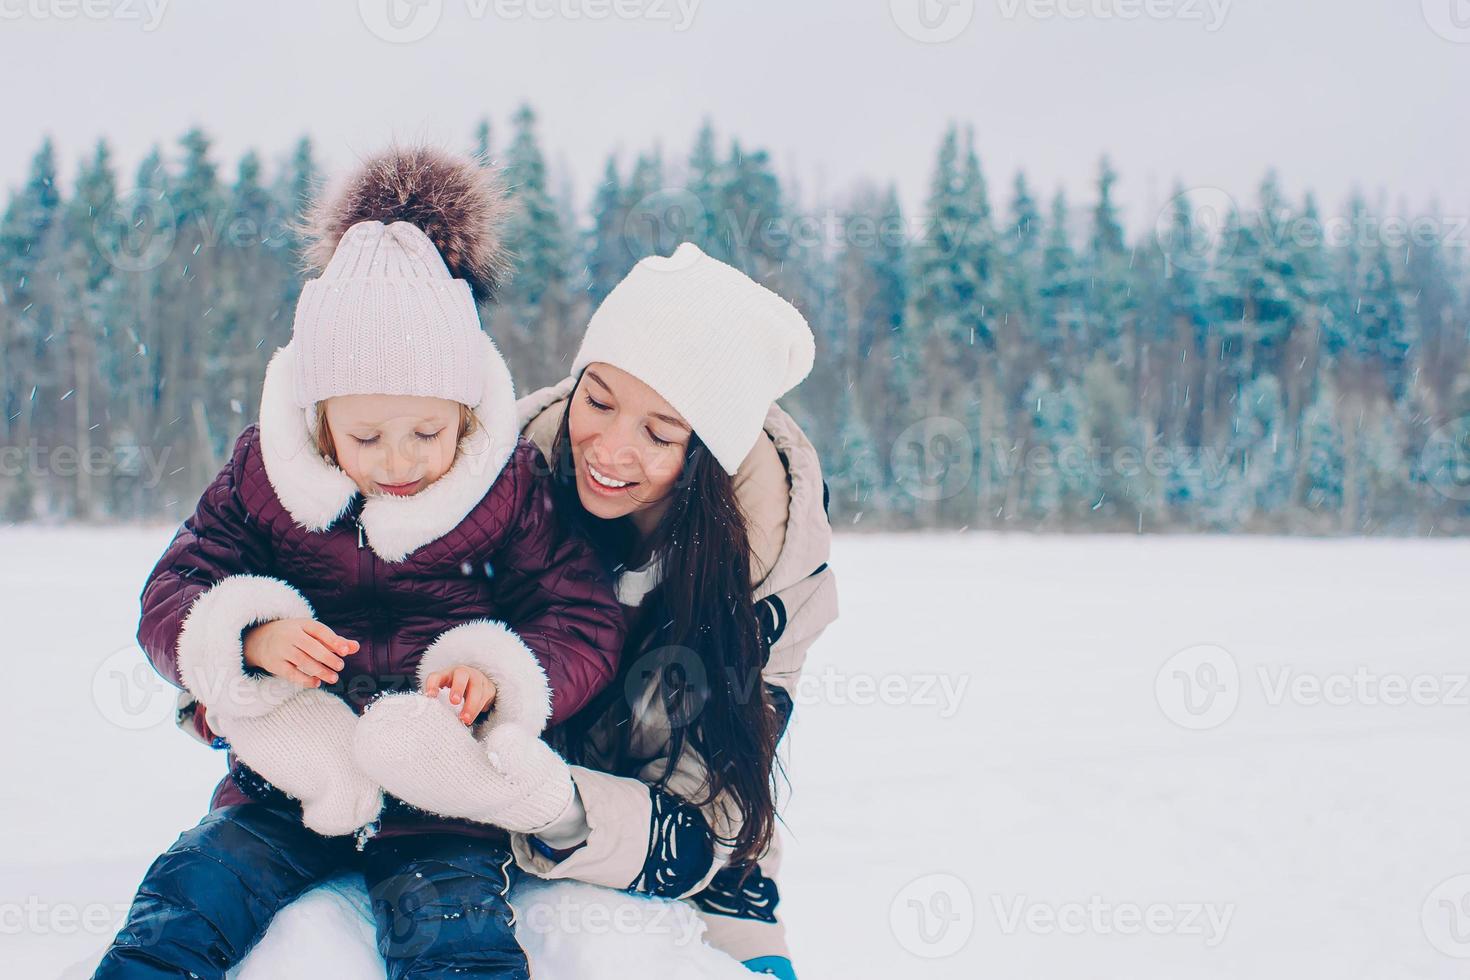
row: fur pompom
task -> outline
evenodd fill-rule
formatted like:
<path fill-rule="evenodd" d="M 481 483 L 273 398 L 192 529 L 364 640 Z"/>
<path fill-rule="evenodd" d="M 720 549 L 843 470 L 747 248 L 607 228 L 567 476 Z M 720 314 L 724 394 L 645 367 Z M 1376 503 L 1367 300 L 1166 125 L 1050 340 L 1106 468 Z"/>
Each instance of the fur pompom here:
<path fill-rule="evenodd" d="M 362 221 L 409 222 L 422 230 L 435 245 L 453 277 L 467 280 L 477 301 L 489 299 L 510 270 L 510 254 L 504 242 L 504 227 L 513 204 L 499 171 L 468 158 L 428 146 L 393 147 L 369 159 L 337 189 L 316 199 L 307 216 L 303 230 L 308 243 L 303 256 L 308 271 L 318 273 L 328 265 L 341 237 L 349 227 Z"/>

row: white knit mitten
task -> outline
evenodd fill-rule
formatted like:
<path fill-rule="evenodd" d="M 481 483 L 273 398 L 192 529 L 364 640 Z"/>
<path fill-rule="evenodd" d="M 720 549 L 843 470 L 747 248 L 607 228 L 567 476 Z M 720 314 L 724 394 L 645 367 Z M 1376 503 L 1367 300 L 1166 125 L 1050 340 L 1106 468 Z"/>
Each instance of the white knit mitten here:
<path fill-rule="evenodd" d="M 411 805 L 442 816 L 486 823 L 514 832 L 535 833 L 563 816 L 573 799 L 573 786 L 569 767 L 542 739 L 522 726 L 497 719 L 494 711 L 476 735 L 458 720 L 457 708 L 440 699 L 418 694 L 385 695 L 372 704 L 359 721 L 354 741 L 355 757 L 360 768 L 388 792 Z"/>
<path fill-rule="evenodd" d="M 353 757 L 353 735 L 359 719 L 342 699 L 319 689 L 304 689 L 269 712 L 255 717 L 220 717 L 211 711 L 208 719 L 212 728 L 227 739 L 237 758 L 275 786 L 301 801 L 303 825 L 325 836 L 346 835 L 372 822 L 378 815 L 383 804 L 381 788 L 358 768 Z"/>

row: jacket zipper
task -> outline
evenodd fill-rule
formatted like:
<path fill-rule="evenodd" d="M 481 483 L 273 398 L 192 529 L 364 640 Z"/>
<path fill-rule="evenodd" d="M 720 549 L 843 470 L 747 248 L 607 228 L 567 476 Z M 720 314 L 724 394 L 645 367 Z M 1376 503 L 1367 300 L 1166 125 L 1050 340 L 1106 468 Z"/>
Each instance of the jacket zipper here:
<path fill-rule="evenodd" d="M 366 546 L 365 533 L 359 512 L 354 519 L 357 526 L 357 539 L 359 558 L 359 581 L 370 609 L 374 610 L 369 621 L 368 635 L 363 639 L 363 651 L 366 655 L 366 671 L 375 678 L 379 675 L 375 646 L 376 629 L 376 578 L 373 552 Z"/>

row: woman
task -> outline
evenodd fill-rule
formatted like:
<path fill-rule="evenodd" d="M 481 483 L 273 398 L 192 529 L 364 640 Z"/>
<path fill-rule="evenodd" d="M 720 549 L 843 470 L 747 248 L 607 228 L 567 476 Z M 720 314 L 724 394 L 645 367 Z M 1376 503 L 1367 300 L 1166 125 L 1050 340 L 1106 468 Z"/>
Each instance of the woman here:
<path fill-rule="evenodd" d="M 790 715 L 793 687 L 810 643 L 836 616 L 835 584 L 827 563 L 830 541 L 819 462 L 808 440 L 774 401 L 807 376 L 815 354 L 810 329 L 795 307 L 687 242 L 670 257 L 647 257 L 607 296 L 590 321 L 570 379 L 518 402 L 524 430 L 549 459 L 557 517 L 585 534 L 617 579 L 629 629 L 618 675 L 602 694 L 548 737 L 574 765 L 547 751 L 524 759 L 490 752 L 462 727 L 443 721 L 437 734 L 422 718 L 383 738 L 403 742 L 406 757 L 450 758 L 462 781 L 434 786 L 417 767 L 406 765 L 381 774 L 384 789 L 412 805 L 448 816 L 505 826 L 542 787 L 570 780 L 576 790 L 561 815 L 529 833 L 511 834 L 516 862 L 532 874 L 693 901 L 706 921 L 708 940 L 755 971 L 794 978 L 777 910 L 774 773 L 776 745 Z"/>
<path fill-rule="evenodd" d="M 759 972 L 794 978 L 777 909 L 774 767 L 775 746 L 790 715 L 794 687 L 810 645 L 837 614 L 835 579 L 827 564 L 831 535 L 817 453 L 790 416 L 773 403 L 811 370 L 813 348 L 810 330 L 792 305 L 687 242 L 671 256 L 646 258 L 609 294 L 590 322 L 570 378 L 519 401 L 524 434 L 539 445 L 553 468 L 559 514 L 583 527 L 616 572 L 630 631 L 619 675 L 605 693 L 551 737 L 567 753 L 577 793 L 571 815 L 537 835 L 512 835 L 514 853 L 523 869 L 544 878 L 564 878 L 692 900 L 708 925 L 707 940 Z"/>

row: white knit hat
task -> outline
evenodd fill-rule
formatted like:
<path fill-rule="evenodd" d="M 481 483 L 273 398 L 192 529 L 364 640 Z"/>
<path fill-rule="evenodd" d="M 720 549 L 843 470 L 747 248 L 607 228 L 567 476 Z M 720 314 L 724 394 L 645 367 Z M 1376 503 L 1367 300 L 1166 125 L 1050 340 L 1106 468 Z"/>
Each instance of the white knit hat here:
<path fill-rule="evenodd" d="M 814 362 L 814 340 L 808 324 L 794 306 L 736 269 L 705 254 L 695 244 L 685 242 L 669 257 L 653 256 L 642 259 L 607 296 L 592 317 L 573 365 L 574 375 L 593 362 L 607 363 L 631 374 L 653 388 L 684 417 L 726 471 L 733 475 L 757 441 L 770 405 L 806 377 Z"/>
<path fill-rule="evenodd" d="M 305 283 L 296 309 L 292 343 L 297 352 L 296 399 L 302 409 L 333 396 L 355 394 L 389 394 L 437 397 L 475 407 L 481 402 L 486 384 L 485 351 L 491 346 L 482 330 L 470 284 L 452 276 L 438 250 L 420 227 L 405 221 L 363 220 L 346 228 L 321 276 Z"/>

